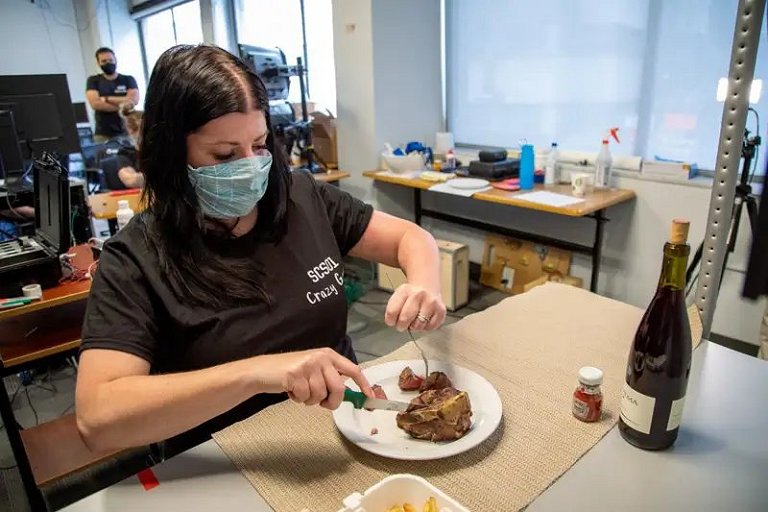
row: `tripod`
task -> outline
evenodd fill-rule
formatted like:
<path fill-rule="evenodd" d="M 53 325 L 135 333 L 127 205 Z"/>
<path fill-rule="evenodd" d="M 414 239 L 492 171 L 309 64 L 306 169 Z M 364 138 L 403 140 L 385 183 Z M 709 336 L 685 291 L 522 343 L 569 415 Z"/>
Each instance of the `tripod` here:
<path fill-rule="evenodd" d="M 756 199 L 752 194 L 750 171 L 752 162 L 757 150 L 761 143 L 760 135 L 749 137 L 750 131 L 745 129 L 741 150 L 743 161 L 740 180 L 736 187 L 734 201 L 734 205 L 730 222 L 728 235 L 727 248 L 720 275 L 720 285 L 722 282 L 729 256 L 734 251 L 737 238 L 743 209 L 745 204 L 749 220 L 751 231 L 754 237 L 757 227 L 757 208 Z M 692 276 L 702 257 L 704 241 L 699 245 L 686 272 L 686 281 L 687 285 L 686 296 L 690 293 L 699 274 L 692 280 Z"/>
<path fill-rule="evenodd" d="M 297 169 L 307 171 L 311 173 L 322 173 L 326 170 L 314 161 L 314 148 L 312 144 L 312 126 L 308 116 L 307 100 L 307 96 L 304 78 L 307 70 L 303 65 L 302 58 L 297 58 L 296 75 L 299 79 L 301 98 L 302 120 L 294 124 L 292 128 L 296 134 L 295 140 L 301 156 L 305 163 Z"/>

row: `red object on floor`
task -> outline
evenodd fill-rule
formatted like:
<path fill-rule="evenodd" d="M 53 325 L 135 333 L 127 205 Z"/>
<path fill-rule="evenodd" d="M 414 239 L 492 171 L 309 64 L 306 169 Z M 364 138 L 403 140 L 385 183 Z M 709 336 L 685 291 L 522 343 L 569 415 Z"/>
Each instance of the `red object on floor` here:
<path fill-rule="evenodd" d="M 137 473 L 137 476 L 145 491 L 149 491 L 155 487 L 159 486 L 159 482 L 156 477 L 152 470 L 148 468 Z"/>

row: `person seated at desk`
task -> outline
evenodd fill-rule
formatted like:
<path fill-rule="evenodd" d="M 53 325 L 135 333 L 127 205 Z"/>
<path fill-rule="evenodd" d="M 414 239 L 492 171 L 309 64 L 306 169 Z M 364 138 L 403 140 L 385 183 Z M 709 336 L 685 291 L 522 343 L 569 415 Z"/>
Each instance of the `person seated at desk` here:
<path fill-rule="evenodd" d="M 345 379 L 350 376 L 369 397 L 372 388 L 358 366 L 347 328 L 343 257 L 347 254 L 404 268 L 408 281 L 393 293 L 384 316 L 386 323 L 399 329 L 436 330 L 447 315 L 440 293 L 439 260 L 436 242 L 430 234 L 411 222 L 384 214 L 337 188 L 317 181 L 307 173 L 290 173 L 285 153 L 277 146 L 271 129 L 267 88 L 242 60 L 218 47 L 182 45 L 166 50 L 156 63 L 148 87 L 139 158 L 148 206 L 105 244 L 89 296 L 84 322 L 76 394 L 77 426 L 85 443 L 95 451 L 141 446 L 166 440 L 165 451 L 171 455 L 208 439 L 212 433 L 286 398 L 308 405 L 336 409 L 343 399 Z"/>
<path fill-rule="evenodd" d="M 118 151 L 117 157 L 119 164 L 118 176 L 121 182 L 128 188 L 144 188 L 144 174 L 137 170 L 137 152 L 139 148 L 141 124 L 143 116 L 143 112 L 136 109 L 134 104 L 130 103 L 124 103 L 120 109 L 120 114 L 132 145 L 122 144 Z"/>

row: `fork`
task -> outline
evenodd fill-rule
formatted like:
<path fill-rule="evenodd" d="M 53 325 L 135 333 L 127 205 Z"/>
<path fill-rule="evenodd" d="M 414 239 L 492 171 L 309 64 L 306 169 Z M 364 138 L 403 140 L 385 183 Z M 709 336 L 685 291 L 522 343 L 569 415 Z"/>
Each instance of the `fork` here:
<path fill-rule="evenodd" d="M 419 351 L 422 359 L 425 365 L 425 378 L 429 376 L 429 370 L 428 361 L 423 350 L 412 333 L 410 327 L 408 327 L 407 330 L 411 340 Z M 385 273 L 385 276 L 394 292 L 395 287 L 389 275 Z"/>

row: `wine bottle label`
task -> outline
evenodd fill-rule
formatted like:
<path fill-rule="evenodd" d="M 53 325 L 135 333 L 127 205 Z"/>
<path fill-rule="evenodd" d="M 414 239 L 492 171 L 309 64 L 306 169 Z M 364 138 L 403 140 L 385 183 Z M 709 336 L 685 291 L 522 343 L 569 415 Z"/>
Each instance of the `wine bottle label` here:
<path fill-rule="evenodd" d="M 683 397 L 679 399 L 672 402 L 670 415 L 667 426 L 667 431 L 673 430 L 679 427 L 681 421 L 685 398 Z"/>
<path fill-rule="evenodd" d="M 625 424 L 642 433 L 650 434 L 651 426 L 656 399 L 638 392 L 632 388 L 629 384 L 625 383 L 622 392 L 620 407 L 620 415 Z"/>

